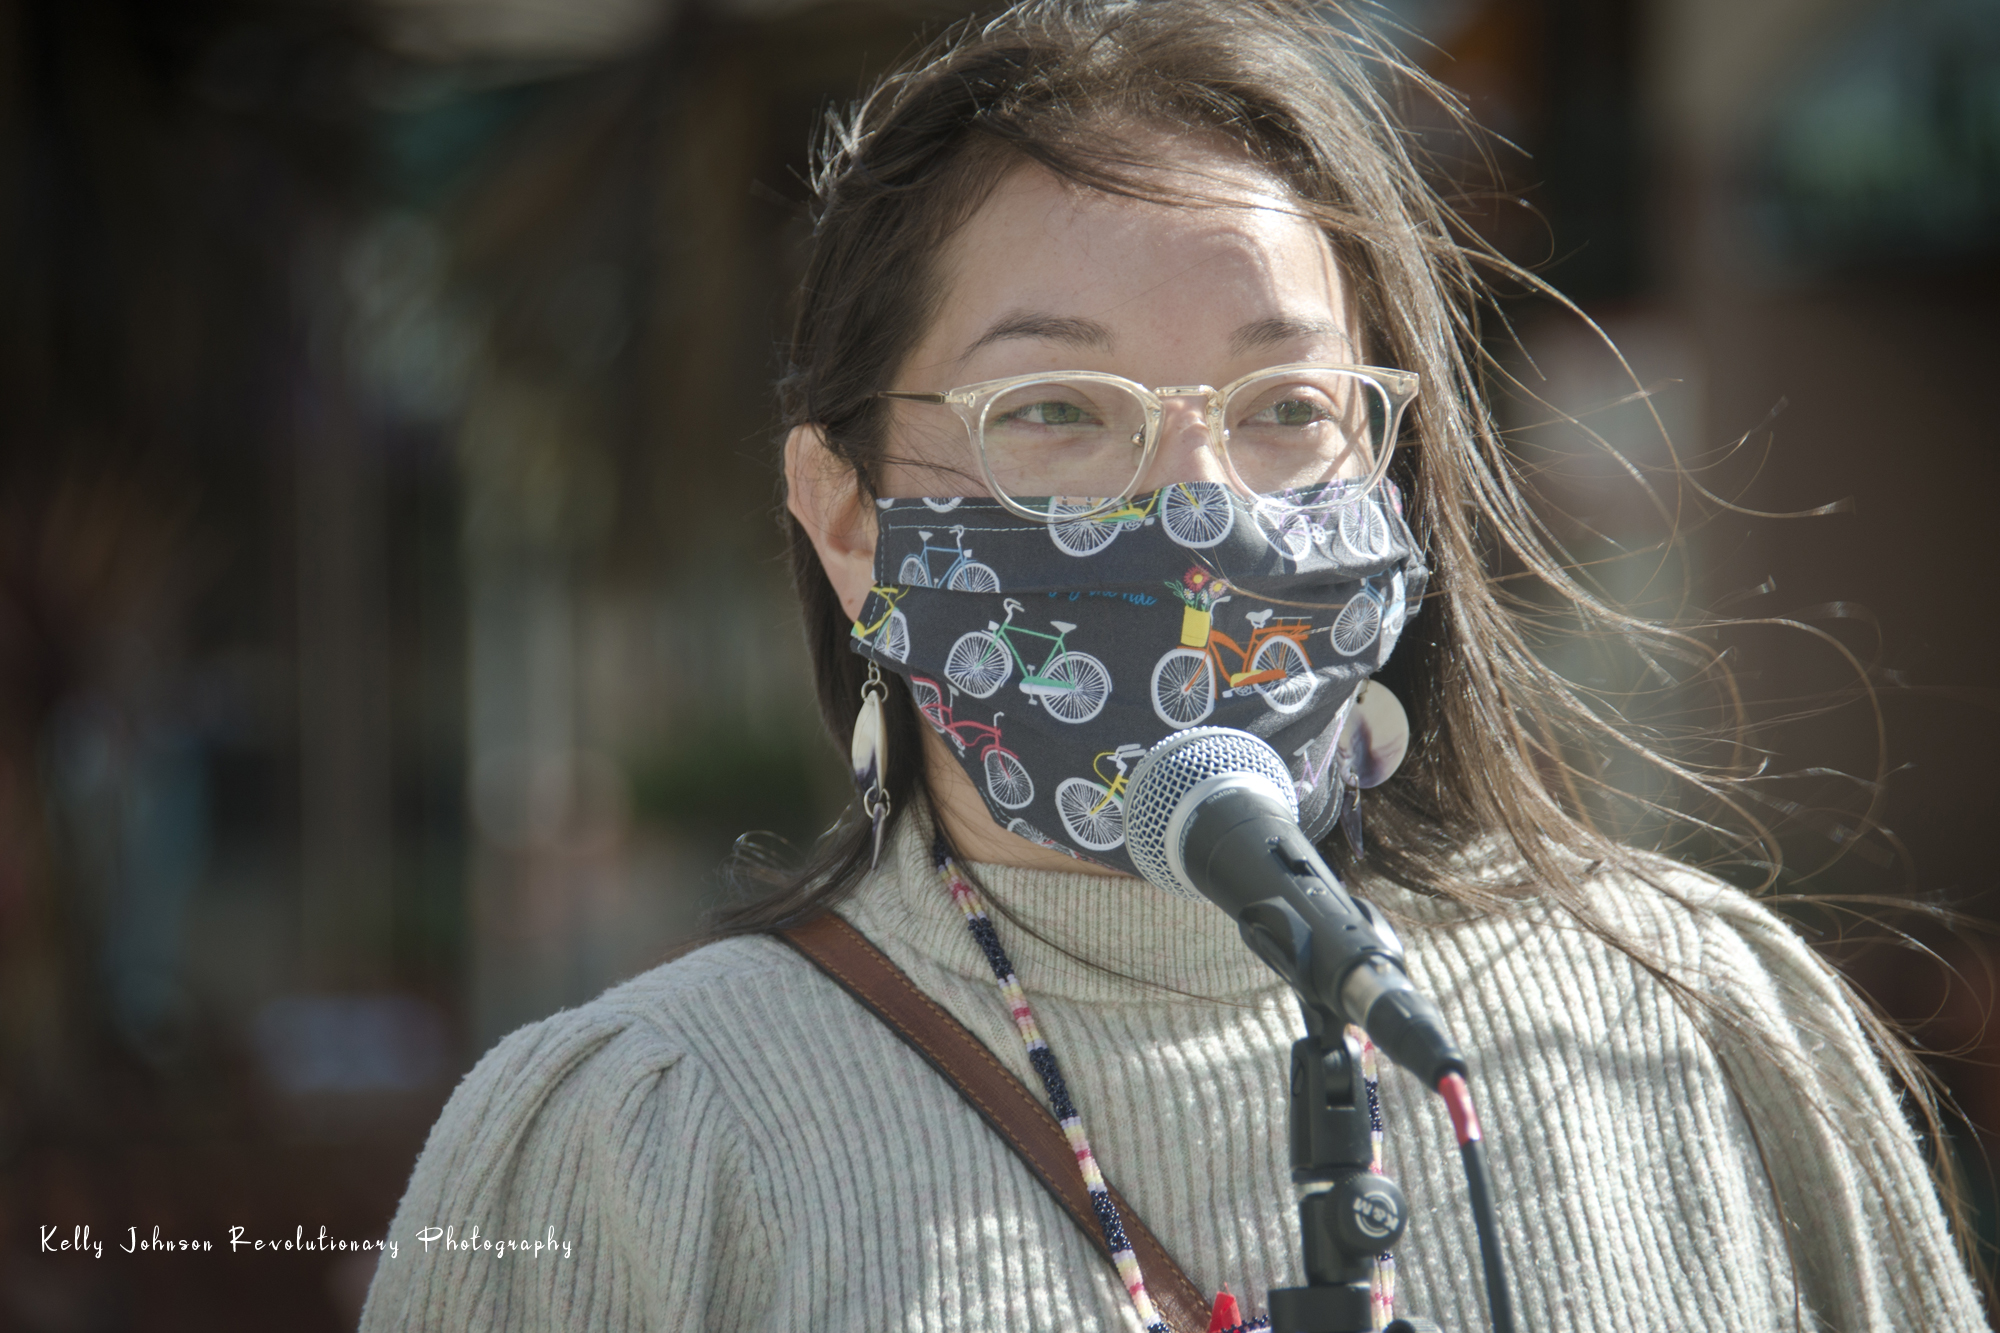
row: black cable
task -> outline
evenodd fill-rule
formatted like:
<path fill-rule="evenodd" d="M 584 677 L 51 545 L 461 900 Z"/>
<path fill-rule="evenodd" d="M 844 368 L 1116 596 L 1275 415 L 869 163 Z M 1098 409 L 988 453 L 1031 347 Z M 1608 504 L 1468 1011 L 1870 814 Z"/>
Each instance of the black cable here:
<path fill-rule="evenodd" d="M 1475 1138 L 1461 1144 L 1460 1150 L 1485 1278 L 1492 1333 L 1514 1333 L 1514 1316 L 1500 1245 L 1500 1233 L 1493 1205 L 1491 1188 L 1483 1156 L 1481 1140 Z"/>

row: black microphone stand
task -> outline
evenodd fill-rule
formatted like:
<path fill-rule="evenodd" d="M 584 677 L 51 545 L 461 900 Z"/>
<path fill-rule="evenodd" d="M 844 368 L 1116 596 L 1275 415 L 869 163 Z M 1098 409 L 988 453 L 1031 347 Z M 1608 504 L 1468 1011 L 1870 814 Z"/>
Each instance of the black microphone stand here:
<path fill-rule="evenodd" d="M 1467 1067 L 1435 1004 L 1412 988 L 1394 933 L 1374 909 L 1350 897 L 1298 826 L 1283 789 L 1289 773 L 1268 746 L 1249 734 L 1197 729 L 1170 737 L 1141 760 L 1127 797 L 1127 842 L 1142 867 L 1157 859 L 1160 879 L 1209 898 L 1236 920 L 1245 945 L 1287 981 L 1299 998 L 1308 1035 L 1293 1045 L 1290 1086 L 1290 1151 L 1299 1200 L 1306 1286 L 1273 1290 L 1268 1296 L 1273 1333 L 1370 1333 L 1374 1258 L 1390 1250 L 1405 1229 L 1408 1208 L 1397 1185 L 1372 1171 L 1371 1129 L 1358 1047 L 1346 1036 L 1349 1016 L 1368 1031 L 1377 1048 L 1444 1098 L 1460 1142 L 1495 1333 L 1514 1333 L 1476 1113 L 1465 1078 Z M 1398 1333 L 1436 1326 L 1403 1318 L 1387 1325 Z"/>
<path fill-rule="evenodd" d="M 1404 1197 L 1396 1183 L 1372 1171 L 1371 1129 L 1359 1048 L 1337 1017 L 1300 996 L 1308 1034 L 1292 1046 L 1289 1109 L 1292 1180 L 1305 1191 L 1299 1203 L 1306 1286 L 1270 1290 L 1268 1297 L 1273 1333 L 1371 1333 L 1374 1327 L 1371 1304 L 1375 1258 L 1390 1251 L 1402 1235 L 1408 1213 Z M 1418 1326 L 1397 1319 L 1389 1328 L 1411 1330 Z"/>

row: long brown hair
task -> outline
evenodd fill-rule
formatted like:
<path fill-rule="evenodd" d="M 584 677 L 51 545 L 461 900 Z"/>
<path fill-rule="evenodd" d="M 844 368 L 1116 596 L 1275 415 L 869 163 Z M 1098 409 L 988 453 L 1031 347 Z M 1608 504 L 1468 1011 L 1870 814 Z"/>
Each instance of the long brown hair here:
<path fill-rule="evenodd" d="M 1554 297 L 1540 281 L 1502 259 L 1443 204 L 1389 106 L 1393 98 L 1422 97 L 1456 116 L 1454 99 L 1361 26 L 1320 6 L 1267 0 L 1174 0 L 1170 3 L 1029 0 L 985 23 L 964 24 L 829 123 L 817 157 L 814 228 L 779 392 L 783 427 L 813 424 L 871 497 L 885 447 L 884 390 L 923 333 L 942 298 L 938 254 L 1007 168 L 1031 163 L 1081 187 L 1167 202 L 1191 202 L 1162 185 L 1159 132 L 1226 137 L 1279 180 L 1328 236 L 1358 297 L 1368 357 L 1420 373 L 1422 385 L 1396 465 L 1410 520 L 1433 571 L 1424 611 L 1412 619 L 1382 676 L 1410 710 L 1414 739 L 1404 767 L 1370 800 L 1368 861 L 1349 872 L 1499 912 L 1530 894 L 1552 904 L 1665 984 L 1712 1040 L 1739 1026 L 1725 1003 L 1598 913 L 1585 883 L 1607 865 L 1679 898 L 1661 864 L 1630 849 L 1604 811 L 1634 808 L 1705 831 L 1730 828 L 1747 861 L 1777 863 L 1774 841 L 1740 797 L 1743 717 L 1714 648 L 1687 630 L 1637 619 L 1593 592 L 1543 524 L 1485 402 L 1498 367 L 1482 346 L 1481 312 L 1492 308 L 1485 274 L 1497 272 Z M 1535 649 L 1549 607 L 1649 661 L 1679 661 L 1719 693 L 1723 722 L 1672 753 L 1552 669 Z M 850 627 L 804 528 L 786 516 L 790 555 L 823 714 L 836 739 L 852 731 L 865 665 L 849 648 Z M 868 863 L 867 829 L 852 816 L 825 837 L 807 864 L 717 917 L 718 935 L 766 930 L 826 911 L 861 882 Z M 1932 1088 L 1920 1066 L 1867 1004 L 1844 989 L 1882 1058 L 1926 1120 L 1946 1201 L 1966 1238 Z M 888 768 L 895 811 L 920 798 L 924 761 L 919 721 L 900 680 L 892 676 Z M 1654 777 L 1651 797 L 1619 790 L 1595 756 L 1636 758 Z M 1465 848 L 1505 847 L 1518 872 L 1499 879 L 1465 874 Z"/>

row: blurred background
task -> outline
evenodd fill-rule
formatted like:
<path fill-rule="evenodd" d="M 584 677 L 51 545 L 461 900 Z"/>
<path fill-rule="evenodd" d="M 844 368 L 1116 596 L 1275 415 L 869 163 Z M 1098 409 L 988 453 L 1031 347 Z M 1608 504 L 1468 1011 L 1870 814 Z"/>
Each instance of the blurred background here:
<path fill-rule="evenodd" d="M 218 1237 L 227 1231 L 380 1236 L 429 1125 L 457 1078 L 500 1035 L 647 968 L 697 928 L 734 837 L 751 828 L 806 842 L 844 803 L 844 775 L 812 709 L 775 526 L 771 379 L 804 224 L 802 173 L 817 120 L 963 6 L 767 0 L 0 0 L 0 1328 L 58 1330 L 351 1328 L 374 1265 L 360 1256 L 72 1257 L 39 1253 L 39 1226 Z M 1729 644 L 1776 771 L 1807 773 L 1760 798 L 1787 843 L 1786 892 L 1879 895 L 1996 918 L 1983 842 L 1997 788 L 1995 330 L 2000 284 L 2000 4 L 1965 0 L 1395 0 L 1404 47 L 1512 145 L 1464 206 L 1486 236 L 1569 294 L 1619 342 L 1684 457 L 1745 509 L 1833 513 L 1778 521 L 1711 507 L 1681 532 L 1695 574 L 1663 583 L 1642 557 L 1661 521 L 1552 404 L 1650 468 L 1667 460 L 1622 371 L 1574 317 L 1516 302 L 1493 350 L 1537 392 L 1502 405 L 1575 550 L 1633 605 L 1670 610 L 1682 593 L 1736 615 L 1808 625 L 1738 630 Z M 1875 933 L 1822 910 L 1798 918 L 1921 1042 L 1969 1115 L 1957 1134 L 1992 1234 L 1991 1179 L 1979 1156 L 2000 1120 L 1985 936 L 1913 926 L 1932 955 L 1870 944 Z M 1879 694 L 1826 715 L 1796 705 L 1867 678 Z M 1477 146 L 1419 111 L 1429 148 L 1472 163 Z"/>

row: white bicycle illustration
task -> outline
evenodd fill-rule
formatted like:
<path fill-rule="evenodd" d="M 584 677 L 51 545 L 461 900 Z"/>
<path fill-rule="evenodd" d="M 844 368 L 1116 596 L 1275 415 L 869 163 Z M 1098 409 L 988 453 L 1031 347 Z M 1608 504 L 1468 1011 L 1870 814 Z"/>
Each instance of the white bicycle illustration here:
<path fill-rule="evenodd" d="M 1075 851 L 1041 831 L 1026 820 L 1016 817 L 1010 819 L 1007 825 L 1007 831 L 1047 849 L 1059 852 L 1074 859 L 1079 855 Z"/>
<path fill-rule="evenodd" d="M 1390 528 L 1379 506 L 1369 496 L 1338 507 L 1336 522 L 1322 524 L 1315 535 L 1330 556 L 1334 555 L 1333 542 L 1336 530 L 1340 541 L 1355 557 L 1366 560 L 1377 560 L 1386 556 L 1390 542 Z"/>
<path fill-rule="evenodd" d="M 1322 538 L 1321 521 L 1309 511 L 1288 508 L 1280 502 L 1260 500 L 1252 509 L 1259 529 L 1273 548 L 1295 563 L 1303 559 Z"/>
<path fill-rule="evenodd" d="M 1296 563 L 1318 546 L 1331 558 L 1337 558 L 1336 541 L 1358 559 L 1377 560 L 1386 555 L 1390 538 L 1389 525 L 1378 507 L 1366 497 L 1340 504 L 1332 510 L 1291 509 L 1278 502 L 1260 502 L 1253 510 L 1260 530 L 1275 549 Z"/>
<path fill-rule="evenodd" d="M 1083 517 L 1103 502 L 1090 498 L 1056 497 L 1050 498 L 1048 530 L 1055 545 L 1067 554 L 1080 557 L 1091 555 L 1109 545 L 1123 531 L 1151 524 L 1157 516 L 1168 536 L 1183 547 L 1206 548 L 1220 543 L 1232 529 L 1236 514 L 1227 488 L 1214 482 L 1178 482 L 1153 493 L 1143 504 L 1130 501 L 1111 511 Z"/>

